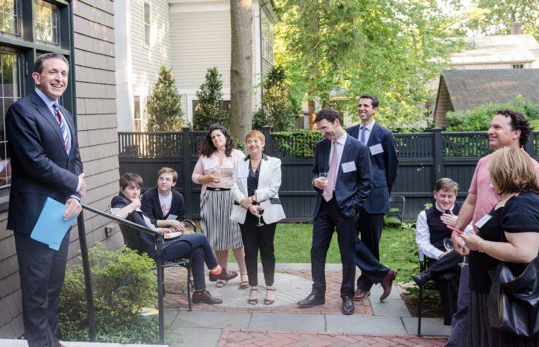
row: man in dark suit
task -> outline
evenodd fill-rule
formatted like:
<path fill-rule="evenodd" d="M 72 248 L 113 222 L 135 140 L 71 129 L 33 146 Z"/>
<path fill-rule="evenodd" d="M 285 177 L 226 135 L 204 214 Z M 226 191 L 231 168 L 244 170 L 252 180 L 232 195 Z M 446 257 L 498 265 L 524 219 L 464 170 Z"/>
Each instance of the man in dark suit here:
<path fill-rule="evenodd" d="M 392 187 L 396 179 L 399 165 L 397 155 L 396 143 L 391 131 L 375 122 L 374 118 L 378 110 L 379 102 L 376 96 L 369 94 L 365 94 L 359 97 L 359 115 L 361 123 L 347 129 L 348 134 L 357 139 L 368 147 L 372 165 L 373 187 L 365 203 L 365 208 L 360 211 L 358 217 L 358 230 L 361 235 L 361 240 L 372 253 L 377 260 L 379 260 L 379 244 L 383 227 L 383 214 L 389 211 L 389 199 Z M 373 283 L 364 270 L 358 280 L 354 300 L 363 300 L 369 296 Z M 392 283 L 396 276 L 396 272 L 391 269 L 381 281 L 384 291 L 379 300 L 384 300 L 390 293 Z M 359 267 L 365 269 L 370 268 L 369 264 L 357 259 Z M 357 247 L 362 247 L 360 242 Z"/>
<path fill-rule="evenodd" d="M 27 340 L 30 347 L 50 347 L 61 346 L 56 336 L 58 321 L 58 300 L 64 278 L 69 241 L 69 231 L 65 236 L 58 251 L 52 250 L 46 244 L 33 240 L 30 236 L 47 198 L 49 197 L 65 204 L 64 220 L 68 220 L 81 211 L 80 199 L 86 192 L 82 163 L 76 138 L 76 130 L 70 114 L 66 109 L 58 105 L 58 100 L 65 91 L 68 81 L 68 63 L 63 55 L 54 53 L 42 55 L 36 60 L 32 76 L 36 87 L 35 91 L 19 100 L 10 107 L 6 116 L 6 131 L 12 167 L 12 179 L 9 204 L 8 229 L 13 230 L 18 258 L 23 305 L 23 318 Z"/>
<path fill-rule="evenodd" d="M 343 314 L 349 315 L 354 313 L 355 309 L 353 301 L 355 272 L 355 265 L 354 258 L 356 234 L 356 214 L 362 210 L 371 187 L 371 166 L 367 147 L 347 134 L 342 127 L 342 120 L 338 111 L 331 109 L 323 109 L 317 115 L 315 122 L 317 128 L 325 138 L 316 144 L 314 163 L 311 175 L 312 184 L 318 192 L 315 205 L 311 258 L 313 285 L 311 294 L 305 299 L 297 303 L 299 308 L 306 308 L 324 304 L 326 288 L 325 273 L 325 265 L 326 257 L 333 233 L 337 229 L 338 241 L 343 269 L 343 275 L 341 289 L 341 296 L 343 300 L 342 309 Z"/>

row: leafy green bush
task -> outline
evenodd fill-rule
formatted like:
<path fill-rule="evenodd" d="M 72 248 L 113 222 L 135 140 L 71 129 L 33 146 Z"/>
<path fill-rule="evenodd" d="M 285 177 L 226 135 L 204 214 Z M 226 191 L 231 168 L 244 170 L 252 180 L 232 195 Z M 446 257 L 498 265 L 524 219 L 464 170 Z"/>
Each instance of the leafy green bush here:
<path fill-rule="evenodd" d="M 296 131 L 278 132 L 272 133 L 273 137 L 275 140 L 273 144 L 273 152 L 274 156 L 281 157 L 310 158 L 314 157 L 314 151 L 316 143 L 322 139 L 322 136 L 318 132 L 310 130 L 298 130 Z"/>
<path fill-rule="evenodd" d="M 101 342 L 132 343 L 151 343 L 157 340 L 158 325 L 155 319 L 147 319 L 138 315 L 143 307 L 155 307 L 156 297 L 156 282 L 152 269 L 154 263 L 152 259 L 129 249 L 123 253 L 119 251 L 106 251 L 102 245 L 98 244 L 89 251 L 89 258 L 91 269 L 95 312 L 97 340 Z M 88 340 L 88 332 L 87 309 L 84 278 L 82 265 L 78 264 L 68 269 L 66 273 L 65 283 L 60 298 L 59 307 L 60 319 L 58 335 L 61 340 L 80 341 Z"/>
<path fill-rule="evenodd" d="M 521 113 L 527 116 L 534 128 L 539 129 L 539 105 L 531 103 L 521 96 L 519 96 L 509 102 L 504 104 L 490 104 L 479 106 L 471 110 L 448 112 L 446 118 L 451 124 L 445 129 L 448 131 L 485 131 L 489 128 L 491 120 L 498 110 L 505 109 L 510 109 Z"/>
<path fill-rule="evenodd" d="M 223 101 L 222 84 L 223 86 L 222 76 L 218 71 L 217 67 L 212 68 L 207 70 L 204 83 L 200 87 L 196 94 L 198 99 L 193 118 L 193 126 L 194 130 L 206 130 L 213 124 L 218 123 L 226 127 L 229 125 L 228 114 L 223 108 Z"/>
<path fill-rule="evenodd" d="M 148 120 L 147 127 L 148 131 L 180 131 L 183 124 L 186 123 L 181 107 L 181 97 L 177 89 L 175 79 L 172 73 L 172 69 L 167 69 L 165 65 L 161 65 L 157 80 L 148 99 L 146 107 L 148 114 Z"/>

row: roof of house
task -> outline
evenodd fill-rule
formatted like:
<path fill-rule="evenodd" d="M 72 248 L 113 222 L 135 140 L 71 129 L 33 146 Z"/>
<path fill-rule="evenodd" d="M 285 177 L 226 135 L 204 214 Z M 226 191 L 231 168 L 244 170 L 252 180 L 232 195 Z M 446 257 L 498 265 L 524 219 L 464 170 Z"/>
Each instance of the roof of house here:
<path fill-rule="evenodd" d="M 522 34 L 520 35 L 501 35 L 477 37 L 466 38 L 465 41 L 467 41 L 470 48 L 463 52 L 452 54 L 451 59 L 451 65 L 457 66 L 459 65 L 482 64 L 511 63 L 521 63 L 532 62 L 539 59 L 539 44 L 533 36 L 528 34 Z"/>
<path fill-rule="evenodd" d="M 454 110 L 462 110 L 471 109 L 484 104 L 493 103 L 502 103 L 509 102 L 517 96 L 521 95 L 531 102 L 535 103 L 539 103 L 539 69 L 467 69 L 463 70 L 445 70 L 441 77 L 440 84 L 445 82 Z"/>

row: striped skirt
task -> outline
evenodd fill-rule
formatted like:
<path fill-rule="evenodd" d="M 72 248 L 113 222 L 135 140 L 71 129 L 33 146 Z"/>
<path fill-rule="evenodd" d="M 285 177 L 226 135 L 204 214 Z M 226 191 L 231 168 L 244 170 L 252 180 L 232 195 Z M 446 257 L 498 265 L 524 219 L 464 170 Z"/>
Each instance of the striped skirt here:
<path fill-rule="evenodd" d="M 215 191 L 207 190 L 201 200 L 201 230 L 207 237 L 214 251 L 235 249 L 243 246 L 241 231 L 238 223 L 230 219 L 233 203 L 232 193 L 230 190 L 224 191 Z"/>

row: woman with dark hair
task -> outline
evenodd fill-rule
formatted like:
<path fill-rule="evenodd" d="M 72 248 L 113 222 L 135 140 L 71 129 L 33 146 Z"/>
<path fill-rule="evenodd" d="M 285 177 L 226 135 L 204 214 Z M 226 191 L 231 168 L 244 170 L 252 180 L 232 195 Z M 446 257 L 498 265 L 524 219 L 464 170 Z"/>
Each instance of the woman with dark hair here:
<path fill-rule="evenodd" d="M 241 232 L 238 223 L 230 219 L 233 203 L 233 198 L 231 190 L 233 184 L 232 179 L 234 166 L 237 161 L 241 160 L 246 156 L 240 151 L 235 149 L 231 134 L 226 128 L 218 124 L 212 124 L 200 148 L 199 158 L 192 175 L 192 182 L 202 185 L 201 194 L 201 231 L 206 234 L 221 266 L 226 268 L 228 261 L 228 251 L 232 249 L 240 270 L 241 278 L 240 290 L 248 287 L 247 270 L 245 264 L 244 251 Z M 223 287 L 227 282 L 221 280 L 217 282 L 217 287 Z"/>

